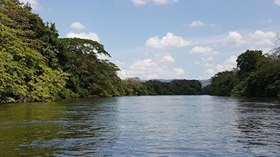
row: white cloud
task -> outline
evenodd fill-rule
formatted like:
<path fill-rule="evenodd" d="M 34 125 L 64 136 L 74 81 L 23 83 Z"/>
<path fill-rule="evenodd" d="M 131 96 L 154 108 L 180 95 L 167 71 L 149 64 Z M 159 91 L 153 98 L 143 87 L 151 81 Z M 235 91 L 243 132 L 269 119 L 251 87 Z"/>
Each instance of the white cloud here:
<path fill-rule="evenodd" d="M 209 47 L 201 47 L 197 46 L 191 49 L 191 53 L 201 54 L 205 55 L 209 54 L 213 52 L 213 49 Z"/>
<path fill-rule="evenodd" d="M 29 3 L 33 9 L 38 9 L 39 7 L 39 2 L 38 4 L 37 0 L 19 0 L 20 2 L 25 4 Z"/>
<path fill-rule="evenodd" d="M 125 65 L 125 63 L 121 61 L 117 60 L 113 62 L 119 67 L 121 67 Z"/>
<path fill-rule="evenodd" d="M 205 66 L 206 68 L 207 66 L 206 73 L 206 74 L 208 78 L 214 76 L 216 73 L 228 70 L 232 70 L 235 66 L 236 68 L 237 63 L 236 62 L 237 56 L 233 55 L 232 55 L 221 64 L 210 64 L 206 63 Z"/>
<path fill-rule="evenodd" d="M 249 34 L 251 41 L 257 45 L 273 45 L 273 44 L 275 41 L 277 37 L 277 34 L 273 32 L 265 32 L 260 30 L 256 30 L 255 32 Z"/>
<path fill-rule="evenodd" d="M 271 48 L 277 38 L 277 33 L 269 31 L 266 32 L 261 30 L 257 30 L 255 31 L 242 36 L 240 33 L 236 32 L 229 32 L 227 37 L 225 39 L 225 43 L 230 46 L 246 46 L 247 48 L 250 47 L 254 47 L 257 49 L 261 48 L 259 47 L 263 48 L 263 46 L 268 46 Z"/>
<path fill-rule="evenodd" d="M 169 47 L 170 48 L 174 48 L 185 47 L 190 45 L 193 43 L 190 41 L 186 40 L 179 36 L 177 36 L 169 32 L 166 35 L 161 38 L 158 36 L 150 37 L 146 42 L 146 46 L 156 48 L 165 48 Z"/>
<path fill-rule="evenodd" d="M 73 22 L 75 23 L 72 23 L 70 27 L 71 27 L 71 29 L 81 30 L 86 28 L 85 27 L 82 23 L 78 22 Z"/>
<path fill-rule="evenodd" d="M 138 70 L 149 68 L 156 68 L 158 65 L 151 59 L 145 59 L 143 60 L 138 60 L 132 65 L 131 66 L 132 69 L 140 69 Z"/>
<path fill-rule="evenodd" d="M 122 68 L 122 66 L 120 66 L 121 68 L 119 69 L 122 69 L 118 72 L 118 76 L 123 79 L 135 77 L 138 77 L 145 80 L 154 79 L 173 79 L 182 78 L 185 73 L 183 69 L 181 68 L 173 68 L 169 67 L 169 63 L 171 62 L 163 62 L 160 60 L 148 58 L 147 59 L 139 60 L 136 61 L 131 65 L 126 68 Z M 165 58 L 171 59 L 172 57 L 171 58 L 167 57 Z M 172 60 L 167 60 L 170 61 Z"/>
<path fill-rule="evenodd" d="M 225 60 L 223 66 L 223 70 L 230 70 L 235 67 L 236 67 L 237 64 L 236 59 L 237 61 L 237 56 L 233 55 L 231 56 L 227 59 Z"/>
<path fill-rule="evenodd" d="M 99 42 L 100 40 L 97 34 L 92 32 L 86 33 L 87 32 L 77 33 L 71 32 L 67 34 L 66 37 L 71 38 L 76 38 L 74 37 L 84 39 L 88 39 Z"/>
<path fill-rule="evenodd" d="M 175 62 L 175 60 L 172 56 L 168 55 L 167 55 L 163 57 L 162 60 L 164 62 L 171 63 Z"/>
<path fill-rule="evenodd" d="M 207 77 L 209 78 L 215 75 L 217 73 L 213 70 L 215 69 L 208 68 L 207 70 L 206 68 Z"/>
<path fill-rule="evenodd" d="M 132 0 L 132 1 L 134 5 L 139 5 L 137 6 L 141 5 L 145 5 L 150 2 L 158 5 L 165 5 L 165 4 L 177 2 L 179 0 Z"/>
<path fill-rule="evenodd" d="M 158 64 L 153 60 L 149 58 L 148 59 L 138 60 L 132 64 L 132 65 L 127 68 L 129 69 L 122 69 L 121 67 L 121 71 L 118 72 L 119 77 L 120 77 L 123 79 L 135 77 L 138 77 L 142 79 L 152 79 L 159 78 L 161 73 L 162 73 L 162 70 Z"/>
<path fill-rule="evenodd" d="M 279 5 L 280 7 L 280 0 L 275 0 L 275 4 Z"/>
<path fill-rule="evenodd" d="M 175 74 L 178 75 L 182 75 L 186 72 L 181 68 L 174 68 Z"/>
<path fill-rule="evenodd" d="M 190 27 L 195 28 L 199 27 L 203 27 L 205 25 L 204 22 L 203 22 L 199 20 L 195 21 L 193 21 L 190 25 Z"/>
<path fill-rule="evenodd" d="M 228 35 L 225 40 L 226 44 L 231 45 L 240 45 L 245 43 L 241 34 L 237 32 L 229 32 Z"/>
<path fill-rule="evenodd" d="M 150 0 L 132 0 L 132 1 L 134 4 L 135 5 L 144 5 Z"/>

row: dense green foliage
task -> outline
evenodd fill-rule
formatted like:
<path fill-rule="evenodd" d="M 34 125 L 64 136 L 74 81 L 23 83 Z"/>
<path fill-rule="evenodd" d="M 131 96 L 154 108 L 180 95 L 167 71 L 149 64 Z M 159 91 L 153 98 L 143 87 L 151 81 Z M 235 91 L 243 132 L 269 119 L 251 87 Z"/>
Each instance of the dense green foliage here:
<path fill-rule="evenodd" d="M 110 62 L 97 59 L 97 53 L 102 54 L 109 55 L 104 49 L 102 45 L 94 41 L 79 39 L 59 39 L 55 24 L 45 24 L 39 16 L 31 12 L 31 8 L 27 5 L 22 5 L 16 0 L 0 0 L 1 7 L 0 14 L 0 28 L 1 32 L 0 37 L 0 75 L 0 100 L 3 102 L 24 101 L 41 101 L 52 100 L 63 97 L 81 97 L 90 95 L 109 96 L 121 95 L 120 90 L 121 80 L 117 77 L 116 72 L 118 68 Z"/>
<path fill-rule="evenodd" d="M 37 15 L 31 12 L 31 7 L 28 5 L 22 5 L 16 0 L 0 0 L 0 100 L 2 103 L 11 102 L 47 101 L 62 98 L 97 96 L 141 95 L 164 95 L 168 94 L 172 95 L 193 94 L 199 94 L 201 89 L 201 85 L 198 81 L 176 80 L 169 83 L 165 83 L 157 81 L 149 81 L 144 83 L 136 79 L 121 80 L 117 75 L 118 67 L 107 60 L 100 60 L 97 55 L 105 55 L 111 57 L 101 44 L 95 41 L 75 38 L 70 39 L 66 38 L 60 39 L 54 23 L 44 23 L 42 19 Z"/>
<path fill-rule="evenodd" d="M 228 96 L 235 96 L 258 97 L 280 97 L 280 52 L 278 48 L 274 50 L 272 54 L 265 55 L 260 51 L 256 51 L 248 50 L 244 53 L 239 56 L 237 60 L 237 69 L 230 71 L 222 72 L 215 75 L 212 79 L 212 83 L 209 87 L 209 93 L 213 95 Z"/>
<path fill-rule="evenodd" d="M 170 82 L 161 82 L 157 80 L 151 80 L 144 83 L 151 95 L 196 95 L 201 94 L 201 84 L 199 81 L 195 80 L 174 80 Z"/>
<path fill-rule="evenodd" d="M 49 26 L 43 24 L 42 20 L 36 15 L 31 13 L 29 6 L 22 6 L 15 0 L 0 0 L 1 7 L 0 14 L 0 28 L 1 32 L 0 37 L 0 89 L 0 98 L 2 102 L 25 101 L 37 101 L 52 100 L 56 98 L 58 94 L 64 87 L 66 82 L 67 76 L 61 69 L 49 66 L 51 64 L 55 63 L 50 56 L 54 56 L 56 52 L 54 48 L 51 45 L 50 41 L 53 36 L 57 36 L 56 32 L 52 30 L 53 25 Z"/>
<path fill-rule="evenodd" d="M 122 83 L 124 91 L 124 95 L 132 96 L 133 95 L 149 95 L 151 92 L 147 89 L 147 85 L 146 87 L 138 78 L 129 78 L 131 79 L 122 80 Z"/>
<path fill-rule="evenodd" d="M 234 71 L 224 71 L 226 72 L 221 72 L 215 75 L 212 79 L 212 84 L 209 86 L 212 88 L 208 89 L 211 91 L 211 94 L 221 96 L 229 96 L 231 95 L 231 91 L 236 83 L 236 72 Z"/>
<path fill-rule="evenodd" d="M 122 81 L 118 77 L 116 73 L 119 70 L 117 66 L 107 60 L 101 60 L 96 56 L 100 54 L 110 56 L 108 52 L 105 51 L 103 45 L 102 45 L 95 41 L 75 38 L 71 39 L 59 39 L 61 46 L 57 59 L 58 58 L 61 68 L 66 72 L 70 74 L 69 82 L 67 80 L 66 88 L 77 94 L 78 97 L 83 97 L 91 95 L 102 96 L 114 96 L 123 95 L 122 85 Z M 70 96 L 64 93 L 64 97 Z"/>

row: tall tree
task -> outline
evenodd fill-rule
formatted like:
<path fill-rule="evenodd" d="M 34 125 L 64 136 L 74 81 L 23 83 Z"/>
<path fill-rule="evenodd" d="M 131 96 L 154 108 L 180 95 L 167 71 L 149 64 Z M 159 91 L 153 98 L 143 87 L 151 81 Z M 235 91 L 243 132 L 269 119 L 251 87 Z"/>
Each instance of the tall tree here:
<path fill-rule="evenodd" d="M 113 96 L 122 94 L 121 87 L 121 81 L 118 77 L 116 73 L 119 70 L 117 66 L 107 60 L 98 59 L 98 55 L 105 55 L 110 56 L 108 52 L 104 48 L 101 44 L 95 41 L 85 39 L 73 38 L 64 38 L 60 40 L 61 47 L 60 49 L 60 53 L 58 54 L 58 58 L 61 68 L 65 71 L 71 74 L 70 78 L 67 82 L 66 88 L 71 89 L 74 93 L 78 93 L 82 97 L 90 95 L 107 96 Z"/>
<path fill-rule="evenodd" d="M 53 68 L 48 66 L 49 60 L 40 52 L 35 48 L 30 43 L 40 37 L 39 34 L 35 39 L 30 37 L 36 34 L 33 30 L 37 27 L 35 25 L 33 28 L 31 20 L 34 15 L 40 22 L 41 19 L 33 14 L 28 6 L 22 6 L 17 0 L 0 0 L 1 7 L 0 10 L 0 31 L 1 29 L 0 38 L 0 76 L 0 98 L 2 102 L 21 101 L 40 101 L 53 100 L 57 98 L 60 92 L 64 87 L 68 75 L 58 68 Z M 39 42 L 44 42 L 40 39 L 38 39 Z"/>

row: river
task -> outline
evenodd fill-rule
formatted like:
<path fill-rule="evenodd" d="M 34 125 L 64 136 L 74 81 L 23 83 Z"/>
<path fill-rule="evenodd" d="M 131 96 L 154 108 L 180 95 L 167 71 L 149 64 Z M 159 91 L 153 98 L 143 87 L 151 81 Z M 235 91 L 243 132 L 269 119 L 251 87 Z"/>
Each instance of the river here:
<path fill-rule="evenodd" d="M 0 156 L 88 156 L 201 156 L 205 157 L 244 156 L 264 156 L 275 157 L 280 155 L 280 101 L 268 99 L 243 99 L 223 97 L 201 96 L 143 96 L 141 97 L 122 97 L 68 100 L 56 102 L 48 103 L 4 104 L 0 105 Z"/>

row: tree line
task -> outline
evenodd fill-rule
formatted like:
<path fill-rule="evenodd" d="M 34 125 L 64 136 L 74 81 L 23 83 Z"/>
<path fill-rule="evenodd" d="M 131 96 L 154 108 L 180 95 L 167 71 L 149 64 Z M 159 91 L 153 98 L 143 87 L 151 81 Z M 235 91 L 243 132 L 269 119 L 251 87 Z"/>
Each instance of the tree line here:
<path fill-rule="evenodd" d="M 142 82 L 137 78 L 132 78 L 128 79 L 122 81 L 126 86 L 126 92 L 125 90 L 126 95 L 198 95 L 202 94 L 201 91 L 202 87 L 200 81 L 196 80 L 184 80 L 186 79 L 180 80 L 174 80 L 166 82 L 163 82 L 159 80 L 151 80 L 143 82 Z"/>
<path fill-rule="evenodd" d="M 166 83 L 155 80 L 142 82 L 138 79 L 133 79 L 121 80 L 117 75 L 118 67 L 108 60 L 100 60 L 97 55 L 105 55 L 110 57 L 110 55 L 105 49 L 103 45 L 95 41 L 85 39 L 73 38 L 59 38 L 58 32 L 54 23 L 44 23 L 42 19 L 36 14 L 32 13 L 30 5 L 23 5 L 17 0 L 0 0 L 0 95 L 0 103 L 17 102 L 50 101 L 63 98 L 85 97 L 92 96 L 103 96 L 101 97 L 128 95 L 171 95 L 194 94 L 200 94 L 201 90 L 201 85 L 199 81 L 193 80 L 176 80 Z"/>
<path fill-rule="evenodd" d="M 248 50 L 237 57 L 237 67 L 230 71 L 226 71 L 217 73 L 211 80 L 211 84 L 203 89 L 204 93 L 220 96 L 225 96 L 248 97 L 280 97 L 280 48 L 274 48 L 271 53 L 265 54 L 259 50 Z"/>

